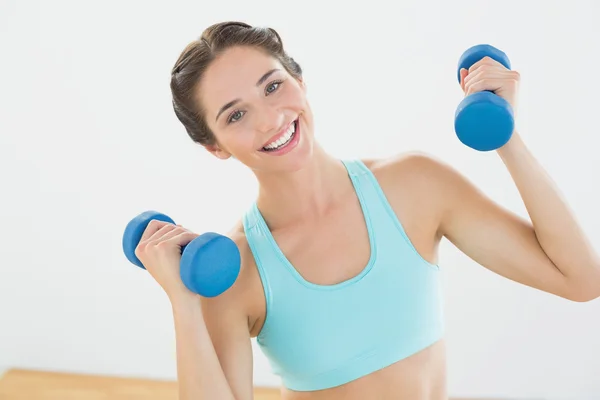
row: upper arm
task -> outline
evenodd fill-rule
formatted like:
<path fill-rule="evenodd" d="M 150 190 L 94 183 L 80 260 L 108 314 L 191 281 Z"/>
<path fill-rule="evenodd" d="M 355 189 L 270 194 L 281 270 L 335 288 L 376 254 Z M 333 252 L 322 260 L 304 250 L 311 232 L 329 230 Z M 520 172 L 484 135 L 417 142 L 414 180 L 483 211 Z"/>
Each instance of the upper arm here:
<path fill-rule="evenodd" d="M 438 235 L 446 238 L 467 256 L 484 267 L 500 275 L 519 283 L 563 297 L 569 297 L 569 288 L 565 277 L 545 253 L 539 243 L 533 226 L 531 222 L 502 207 L 488 197 L 455 169 L 431 157 L 417 154 L 412 162 L 427 183 L 428 194 L 435 199 L 433 214 L 439 216 L 438 227 Z"/>
<path fill-rule="evenodd" d="M 249 325 L 248 309 L 245 304 L 249 304 L 244 297 L 248 292 L 245 287 L 247 283 L 245 263 L 247 264 L 244 252 L 243 236 L 233 234 L 232 238 L 239 247 L 242 258 L 242 264 L 238 278 L 232 287 L 220 295 L 212 298 L 202 298 L 202 309 L 205 322 L 222 369 L 236 399 L 241 400 L 253 400 L 253 357 Z"/>

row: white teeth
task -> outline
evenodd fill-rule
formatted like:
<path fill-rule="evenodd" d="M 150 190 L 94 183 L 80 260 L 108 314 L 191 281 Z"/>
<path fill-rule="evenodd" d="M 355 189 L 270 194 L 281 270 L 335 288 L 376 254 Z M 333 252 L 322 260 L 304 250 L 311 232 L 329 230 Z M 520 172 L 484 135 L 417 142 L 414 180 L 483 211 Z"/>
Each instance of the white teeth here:
<path fill-rule="evenodd" d="M 282 136 L 277 140 L 271 143 L 264 147 L 266 149 L 271 150 L 276 149 L 288 143 L 292 136 L 295 131 L 295 123 L 292 123 L 288 129 L 283 136 Z"/>

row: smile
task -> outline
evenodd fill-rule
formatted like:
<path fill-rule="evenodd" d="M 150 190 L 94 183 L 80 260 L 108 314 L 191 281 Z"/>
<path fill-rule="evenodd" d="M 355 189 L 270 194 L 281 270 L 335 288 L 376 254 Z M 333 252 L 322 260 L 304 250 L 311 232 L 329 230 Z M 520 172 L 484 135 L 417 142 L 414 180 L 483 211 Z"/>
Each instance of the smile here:
<path fill-rule="evenodd" d="M 272 141 L 262 147 L 261 151 L 269 153 L 280 153 L 285 150 L 292 145 L 296 145 L 299 131 L 298 119 L 294 120 L 286 130 Z"/>

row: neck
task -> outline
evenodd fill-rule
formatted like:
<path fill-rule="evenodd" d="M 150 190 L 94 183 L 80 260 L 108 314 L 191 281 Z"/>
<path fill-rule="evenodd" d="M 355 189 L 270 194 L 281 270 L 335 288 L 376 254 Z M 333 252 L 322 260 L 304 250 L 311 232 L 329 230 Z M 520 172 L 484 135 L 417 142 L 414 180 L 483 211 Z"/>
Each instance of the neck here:
<path fill-rule="evenodd" d="M 283 174 L 257 175 L 259 183 L 259 190 L 257 204 L 263 216 L 268 223 L 271 230 L 317 219 L 329 212 L 336 203 L 353 188 L 347 174 L 347 170 L 339 160 L 326 153 L 320 146 L 316 145 L 309 161 L 300 170 Z"/>

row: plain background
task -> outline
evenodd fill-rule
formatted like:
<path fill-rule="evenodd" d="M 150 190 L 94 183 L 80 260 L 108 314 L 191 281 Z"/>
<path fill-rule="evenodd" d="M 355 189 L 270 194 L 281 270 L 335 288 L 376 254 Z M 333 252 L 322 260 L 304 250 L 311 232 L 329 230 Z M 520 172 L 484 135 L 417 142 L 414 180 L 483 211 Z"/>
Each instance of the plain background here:
<path fill-rule="evenodd" d="M 473 44 L 490 43 L 507 52 L 522 77 L 517 123 L 526 142 L 557 183 L 594 245 L 600 249 L 597 172 L 600 168 L 598 148 L 600 5 L 593 1 L 374 1 L 342 2 L 240 1 L 0 1 L 0 28 L 0 366 L 175 379 L 175 346 L 170 305 L 165 295 L 146 272 L 128 263 L 121 250 L 121 234 L 130 217 L 150 208 L 170 214 L 176 221 L 198 232 L 229 230 L 254 199 L 257 187 L 253 175 L 235 160 L 220 162 L 190 140 L 172 112 L 169 85 L 170 70 L 181 50 L 210 24 L 223 20 L 240 20 L 277 29 L 288 51 L 303 66 L 316 122 L 316 134 L 327 150 L 340 157 L 383 157 L 418 149 L 449 162 L 498 202 L 522 216 L 527 213 L 507 172 L 496 153 L 478 153 L 460 144 L 453 131 L 454 112 L 463 95 L 456 79 L 456 63 L 462 52 Z M 449 387 L 450 395 L 589 400 L 600 398 L 600 302 L 574 303 L 510 282 L 484 269 L 444 242 L 441 252 L 446 304 Z M 255 384 L 279 385 L 260 350 L 255 346 Z"/>

